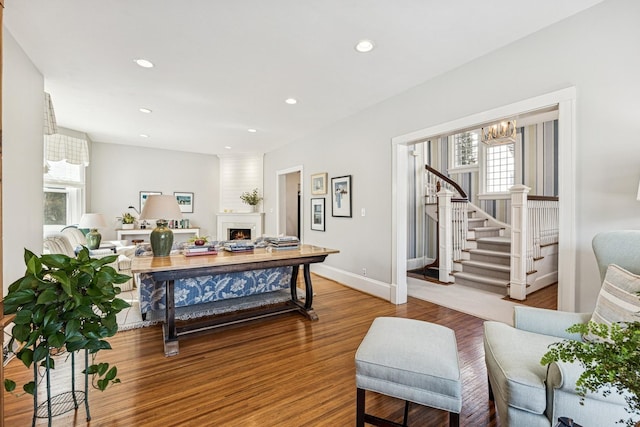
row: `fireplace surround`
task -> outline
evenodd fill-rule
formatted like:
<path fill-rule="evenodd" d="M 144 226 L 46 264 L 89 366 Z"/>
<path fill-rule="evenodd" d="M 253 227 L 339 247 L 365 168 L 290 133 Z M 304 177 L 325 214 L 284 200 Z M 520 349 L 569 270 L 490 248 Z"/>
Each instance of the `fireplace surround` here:
<path fill-rule="evenodd" d="M 255 240 L 263 235 L 264 213 L 237 213 L 219 213 L 217 216 L 217 240 L 250 239 Z"/>

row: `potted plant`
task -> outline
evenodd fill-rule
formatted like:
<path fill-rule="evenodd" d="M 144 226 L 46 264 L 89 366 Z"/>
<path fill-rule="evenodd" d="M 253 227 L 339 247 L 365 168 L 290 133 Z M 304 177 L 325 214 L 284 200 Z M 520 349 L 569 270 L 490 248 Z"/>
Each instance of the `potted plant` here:
<path fill-rule="evenodd" d="M 240 197 L 241 200 L 245 203 L 251 206 L 253 211 L 257 211 L 257 207 L 260 202 L 263 198 L 259 196 L 258 189 L 256 188 L 249 192 L 244 192 Z"/>
<path fill-rule="evenodd" d="M 130 213 L 128 212 L 124 212 L 121 217 L 122 227 L 124 229 L 133 229 L 134 227 L 135 222 L 136 218 Z"/>
<path fill-rule="evenodd" d="M 568 332 L 598 337 L 589 341 L 566 340 L 558 343 L 552 344 L 549 351 L 542 357 L 541 364 L 546 365 L 552 362 L 579 362 L 584 369 L 576 383 L 576 390 L 581 399 L 582 405 L 586 393 L 602 390 L 603 394 L 607 395 L 614 391 L 620 394 L 628 392 L 625 398 L 628 405 L 627 411 L 632 415 L 640 415 L 640 322 L 635 321 L 628 323 L 614 323 L 610 326 L 603 324 L 592 322 L 574 325 L 567 329 Z M 629 426 L 640 427 L 640 421 L 626 420 L 619 420 Z"/>
<path fill-rule="evenodd" d="M 117 368 L 104 362 L 94 363 L 98 351 L 111 349 L 110 344 L 104 339 L 115 335 L 118 329 L 116 314 L 131 305 L 117 297 L 121 290 L 113 285 L 127 282 L 131 277 L 118 273 L 110 264 L 116 261 L 117 254 L 98 259 L 90 258 L 88 249 L 84 246 L 75 258 L 60 254 L 46 254 L 39 257 L 25 249 L 24 256 L 26 271 L 24 275 L 9 286 L 8 293 L 4 299 L 4 315 L 15 314 L 9 347 L 14 349 L 14 342 L 20 342 L 22 346 L 16 355 L 28 369 L 33 365 L 34 379 L 22 387 L 25 392 L 34 395 L 34 411 L 36 411 L 38 374 L 36 367 L 42 367 L 49 379 L 49 370 L 55 369 L 55 361 L 49 356 L 66 351 L 71 354 L 82 349 L 92 356 L 92 364 L 82 372 L 93 377 L 93 386 L 104 391 L 109 384 L 121 382 L 117 377 Z M 16 390 L 16 382 L 5 378 L 4 388 L 11 393 Z M 49 407 L 49 419 L 53 415 Z M 48 403 L 53 399 L 48 394 Z"/>

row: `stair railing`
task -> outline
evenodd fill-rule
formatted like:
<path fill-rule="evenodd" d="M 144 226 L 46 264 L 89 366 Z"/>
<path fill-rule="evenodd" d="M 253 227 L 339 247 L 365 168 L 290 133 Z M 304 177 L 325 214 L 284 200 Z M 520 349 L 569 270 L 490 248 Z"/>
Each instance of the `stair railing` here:
<path fill-rule="evenodd" d="M 526 300 L 527 273 L 533 271 L 535 260 L 542 258 L 542 246 L 557 243 L 559 232 L 559 203 L 557 197 L 535 196 L 528 196 L 529 187 L 522 185 L 517 185 L 510 188 L 511 196 L 512 222 L 511 233 L 511 249 L 510 298 L 521 300 Z"/>
<path fill-rule="evenodd" d="M 435 267 L 439 268 L 439 281 L 448 283 L 453 281 L 452 271 L 453 261 L 461 259 L 463 251 L 466 247 L 468 224 L 467 206 L 468 202 L 466 193 L 457 183 L 429 165 L 425 165 L 425 183 L 427 191 L 425 193 L 425 204 L 436 204 L 436 215 L 438 223 L 436 234 L 436 243 L 438 248 L 436 260 L 423 268 Z"/>

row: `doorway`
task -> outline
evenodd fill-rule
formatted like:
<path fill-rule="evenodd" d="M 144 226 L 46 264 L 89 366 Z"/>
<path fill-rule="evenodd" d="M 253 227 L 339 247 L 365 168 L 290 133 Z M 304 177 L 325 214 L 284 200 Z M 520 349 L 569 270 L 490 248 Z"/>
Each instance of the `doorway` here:
<path fill-rule="evenodd" d="M 568 311 L 575 310 L 575 227 L 574 223 L 575 209 L 575 87 L 565 89 L 490 110 L 393 138 L 392 143 L 392 174 L 393 180 L 392 223 L 395 225 L 392 230 L 392 279 L 390 301 L 399 305 L 407 301 L 407 279 L 406 275 L 407 255 L 407 205 L 408 189 L 406 178 L 408 172 L 406 159 L 409 155 L 414 143 L 462 129 L 535 110 L 557 106 L 559 123 L 558 136 L 559 145 L 558 149 L 559 161 L 562 166 L 559 172 L 559 185 L 558 189 L 560 216 L 558 291 L 558 309 Z"/>
<path fill-rule="evenodd" d="M 277 171 L 277 235 L 297 236 L 302 242 L 302 221 L 303 215 L 302 196 L 302 166 L 297 166 L 288 169 Z"/>

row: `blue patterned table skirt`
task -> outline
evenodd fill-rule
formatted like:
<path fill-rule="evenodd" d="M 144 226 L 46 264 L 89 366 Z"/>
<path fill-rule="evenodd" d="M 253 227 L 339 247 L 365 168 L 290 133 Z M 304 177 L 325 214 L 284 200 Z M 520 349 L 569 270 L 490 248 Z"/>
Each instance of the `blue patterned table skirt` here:
<path fill-rule="evenodd" d="M 277 291 L 289 287 L 292 273 L 292 267 L 278 267 L 276 268 L 262 269 L 243 272 L 218 274 L 185 279 L 176 279 L 174 289 L 175 308 L 193 305 Z M 141 313 L 158 310 L 166 310 L 166 292 L 165 287 L 154 282 L 150 274 L 142 273 L 138 277 L 138 285 L 140 292 L 140 305 Z"/>

